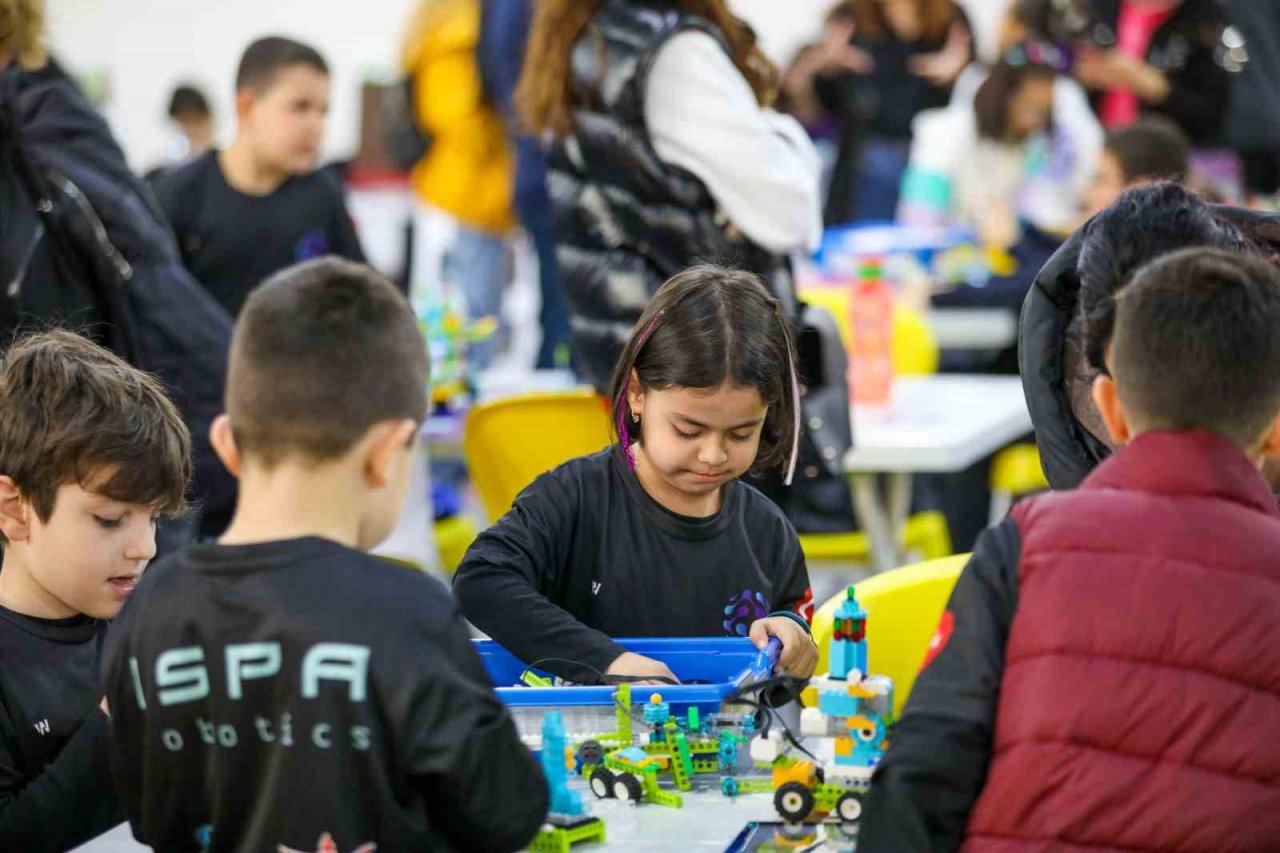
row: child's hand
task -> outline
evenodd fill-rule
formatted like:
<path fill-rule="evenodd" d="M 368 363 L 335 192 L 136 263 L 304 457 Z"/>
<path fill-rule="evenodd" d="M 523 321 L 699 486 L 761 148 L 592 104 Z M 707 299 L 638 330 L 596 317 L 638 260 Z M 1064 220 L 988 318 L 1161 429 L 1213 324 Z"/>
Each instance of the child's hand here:
<path fill-rule="evenodd" d="M 767 646 L 769 636 L 777 637 L 783 646 L 776 669 L 792 677 L 805 678 L 811 677 L 818 662 L 818 650 L 811 637 L 795 620 L 785 616 L 775 616 L 755 621 L 750 628 L 749 637 L 756 646 L 762 650 Z"/>
<path fill-rule="evenodd" d="M 110 716 L 109 712 L 108 699 L 104 696 L 99 706 L 103 713 L 109 717 Z"/>
<path fill-rule="evenodd" d="M 605 672 L 606 675 L 618 675 L 651 680 L 643 680 L 634 683 L 647 684 L 678 684 L 679 680 L 664 663 L 644 656 L 629 652 L 624 652 L 609 665 Z"/>

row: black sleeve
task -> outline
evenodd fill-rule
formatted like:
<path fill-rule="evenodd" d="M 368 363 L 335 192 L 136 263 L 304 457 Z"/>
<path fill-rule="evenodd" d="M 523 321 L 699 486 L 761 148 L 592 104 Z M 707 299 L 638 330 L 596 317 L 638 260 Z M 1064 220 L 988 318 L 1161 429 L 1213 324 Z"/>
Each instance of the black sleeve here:
<path fill-rule="evenodd" d="M 335 184 L 334 189 L 335 193 L 331 206 L 333 213 L 329 229 L 329 249 L 331 253 L 361 263 L 367 261 L 355 230 L 354 224 L 345 203 L 341 187 Z"/>
<path fill-rule="evenodd" d="M 520 495 L 504 517 L 478 536 L 454 576 L 453 591 L 468 621 L 524 661 L 573 681 L 597 683 L 602 672 L 625 650 L 604 633 L 588 627 L 556 603 L 557 590 L 562 588 L 581 497 L 579 488 L 561 482 L 562 470 L 541 476 Z"/>
<path fill-rule="evenodd" d="M 891 737 L 891 747 L 874 774 L 859 835 L 858 853 L 957 850 L 963 840 L 970 813 L 984 785 L 990 758 L 996 710 L 1003 671 L 1005 647 L 1017 600 L 1019 537 L 1015 522 L 1008 520 L 981 535 L 971 558 L 958 581 L 903 714 Z"/>
<path fill-rule="evenodd" d="M 540 765 L 520 739 L 509 711 L 493 692 L 492 685 L 460 619 L 455 616 L 436 636 L 437 656 L 411 716 L 407 742 L 408 770 L 424 793 L 432 823 L 459 849 L 498 853 L 519 850 L 531 841 L 545 820 L 549 796 Z"/>
<path fill-rule="evenodd" d="M 100 835 L 123 821 L 124 817 L 112 782 L 107 718 L 101 710 L 95 707 L 58 755 L 39 776 L 24 782 L 5 746 L 9 738 L 0 739 L 0 850 L 57 853 L 80 845 Z"/>

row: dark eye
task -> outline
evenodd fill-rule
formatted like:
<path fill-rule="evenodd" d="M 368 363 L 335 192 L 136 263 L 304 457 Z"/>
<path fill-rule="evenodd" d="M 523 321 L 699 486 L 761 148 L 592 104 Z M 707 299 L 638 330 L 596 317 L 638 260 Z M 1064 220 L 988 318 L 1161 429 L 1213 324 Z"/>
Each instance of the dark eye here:
<path fill-rule="evenodd" d="M 736 442 L 743 443 L 750 441 L 752 437 L 751 433 L 746 434 L 730 434 L 730 439 Z"/>
<path fill-rule="evenodd" d="M 124 520 L 123 517 L 119 518 L 105 518 L 95 515 L 95 519 L 99 526 L 105 529 L 110 530 L 117 529 L 122 526 Z"/>
<path fill-rule="evenodd" d="M 692 439 L 697 438 L 700 433 L 696 432 L 686 432 L 674 427 L 673 428 L 677 436 L 683 439 Z"/>

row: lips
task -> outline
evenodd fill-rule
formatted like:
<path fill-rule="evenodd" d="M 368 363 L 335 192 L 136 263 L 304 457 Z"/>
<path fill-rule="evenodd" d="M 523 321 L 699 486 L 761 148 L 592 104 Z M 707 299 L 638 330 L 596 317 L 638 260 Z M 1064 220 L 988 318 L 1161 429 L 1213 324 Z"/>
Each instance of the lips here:
<path fill-rule="evenodd" d="M 133 592 L 141 575 L 124 575 L 110 578 L 108 582 L 116 593 L 122 597 L 126 597 Z"/>

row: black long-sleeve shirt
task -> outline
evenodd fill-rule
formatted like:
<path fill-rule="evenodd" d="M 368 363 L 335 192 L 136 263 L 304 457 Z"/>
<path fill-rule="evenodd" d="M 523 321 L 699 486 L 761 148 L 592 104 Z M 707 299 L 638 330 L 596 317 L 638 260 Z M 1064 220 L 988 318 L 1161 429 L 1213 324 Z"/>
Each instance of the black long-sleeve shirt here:
<path fill-rule="evenodd" d="M 447 591 L 434 579 L 317 537 L 241 546 L 201 545 L 162 561 L 148 571 L 110 630 L 103 657 L 104 677 L 112 713 L 114 770 L 137 839 L 163 851 L 326 850 L 325 836 L 342 852 L 376 844 L 378 852 L 434 850 L 508 851 L 524 847 L 546 818 L 547 788 L 540 767 L 520 741 L 508 709 L 499 700 Z"/>
<path fill-rule="evenodd" d="M 876 770 L 866 802 L 858 843 L 858 853 L 911 853 L 918 850 L 939 853 L 958 849 L 964 838 L 969 816 L 986 781 L 994 734 L 996 710 L 1004 668 L 1007 638 L 1017 604 L 1020 539 L 1016 523 L 1008 520 L 983 533 L 950 598 L 935 640 L 935 649 L 919 676 L 891 740 L 891 747 Z"/>
<path fill-rule="evenodd" d="M 317 171 L 289 178 L 270 194 L 250 197 L 228 184 L 215 151 L 211 151 L 156 180 L 156 195 L 175 233 L 185 266 L 192 274 L 235 318 L 250 292 L 271 275 L 295 263 L 330 254 L 362 262 L 365 258 L 346 207 L 341 186 L 326 172 Z"/>
<path fill-rule="evenodd" d="M 34 618 L 0 607 L 0 850 L 63 851 L 96 837 L 125 819 L 112 782 L 109 759 L 107 719 L 99 707 L 103 694 L 98 675 L 99 652 L 107 623 L 84 616 L 55 620 Z"/>
<path fill-rule="evenodd" d="M 713 516 L 697 519 L 674 514 L 648 496 L 616 447 L 571 461 L 542 476 L 517 497 L 510 511 L 476 540 L 454 577 L 454 592 L 467 619 L 526 662 L 576 681 L 594 682 L 623 650 L 611 637 L 660 636 L 745 636 L 752 622 L 778 611 L 793 614 L 806 623 L 812 614 L 812 598 L 804 559 L 795 530 L 777 507 L 752 487 L 736 480 L 725 484 L 721 509 Z"/>

